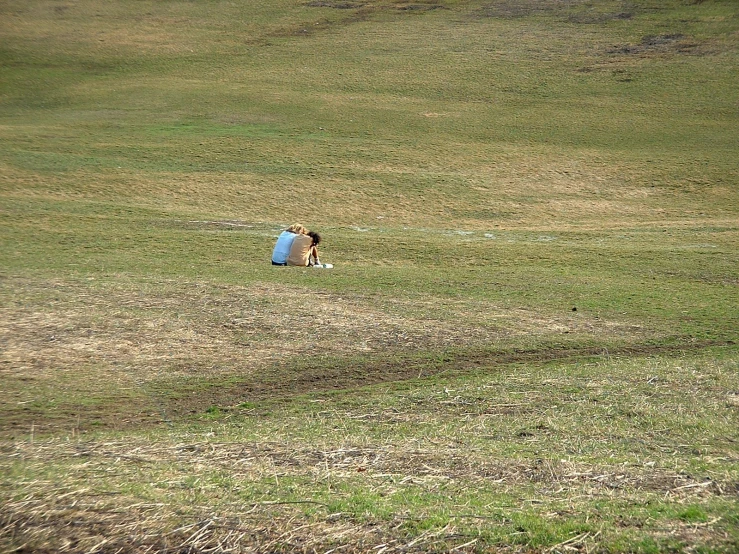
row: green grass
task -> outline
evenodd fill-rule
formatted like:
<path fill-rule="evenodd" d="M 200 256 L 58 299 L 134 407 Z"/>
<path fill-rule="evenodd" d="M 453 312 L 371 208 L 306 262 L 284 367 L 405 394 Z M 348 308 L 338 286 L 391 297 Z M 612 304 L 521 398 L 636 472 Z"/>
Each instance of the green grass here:
<path fill-rule="evenodd" d="M 92 552 L 226 548 L 267 551 L 466 551 L 731 552 L 737 548 L 737 353 L 739 258 L 737 7 L 733 1 L 548 1 L 184 2 L 10 1 L 0 5 L 0 369 L 0 448 L 3 548 Z M 337 266 L 330 271 L 273 268 L 268 261 L 278 231 L 297 220 L 325 235 L 320 258 Z"/>
<path fill-rule="evenodd" d="M 43 495 L 45 481 L 87 506 L 94 501 L 107 513 L 127 514 L 142 503 L 168 506 L 186 521 L 213 521 L 229 529 L 236 514 L 262 514 L 290 530 L 287 519 L 297 517 L 309 525 L 337 524 L 327 530 L 329 542 L 342 525 L 356 526 L 353 541 L 373 540 L 371 529 L 384 530 L 374 544 L 391 539 L 402 545 L 417 539 L 425 549 L 435 550 L 477 539 L 480 545 L 523 545 L 544 549 L 573 538 L 615 552 L 680 550 L 692 544 L 727 553 L 736 543 L 737 506 L 731 495 L 737 479 L 735 432 L 737 420 L 736 395 L 736 349 L 712 349 L 699 356 L 688 356 L 487 368 L 464 376 L 419 380 L 406 387 L 386 386 L 301 397 L 267 414 L 257 406 L 210 407 L 188 424 L 146 433 L 99 433 L 71 441 L 69 436 L 38 442 L 16 441 L 9 450 L 6 487 L 13 483 L 12 507 L 34 490 L 34 514 L 44 505 L 52 512 L 65 506 Z M 140 521 L 151 529 L 162 523 L 149 515 Z M 74 489 L 95 476 L 94 488 Z"/>

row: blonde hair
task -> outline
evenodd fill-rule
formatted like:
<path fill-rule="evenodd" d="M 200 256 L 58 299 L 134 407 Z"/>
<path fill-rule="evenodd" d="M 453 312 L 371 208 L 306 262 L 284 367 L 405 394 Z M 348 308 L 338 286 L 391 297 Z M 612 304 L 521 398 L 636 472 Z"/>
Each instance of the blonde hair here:
<path fill-rule="evenodd" d="M 291 224 L 286 230 L 293 233 L 298 234 L 307 234 L 308 231 L 303 225 L 299 224 Z"/>

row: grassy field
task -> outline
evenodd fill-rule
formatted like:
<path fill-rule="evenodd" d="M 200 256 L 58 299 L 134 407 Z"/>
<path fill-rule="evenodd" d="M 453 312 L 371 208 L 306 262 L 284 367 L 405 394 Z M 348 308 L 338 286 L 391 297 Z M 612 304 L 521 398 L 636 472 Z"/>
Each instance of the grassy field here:
<path fill-rule="evenodd" d="M 730 553 L 739 551 L 739 36 L 739 5 L 731 0 L 417 0 L 301 1 L 6 0 L 0 3 L 0 527 L 0 551 L 134 553 L 277 552 Z M 274 268 L 268 262 L 278 232 L 295 221 L 324 234 L 321 256 L 334 270 Z"/>

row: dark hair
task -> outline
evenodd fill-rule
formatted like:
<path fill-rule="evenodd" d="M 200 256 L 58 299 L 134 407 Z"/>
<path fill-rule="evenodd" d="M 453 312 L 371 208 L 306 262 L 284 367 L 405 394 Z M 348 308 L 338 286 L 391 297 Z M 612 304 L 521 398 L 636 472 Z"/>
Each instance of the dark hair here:
<path fill-rule="evenodd" d="M 317 246 L 321 241 L 321 235 L 316 232 L 311 231 L 307 233 L 312 239 L 312 245 Z"/>

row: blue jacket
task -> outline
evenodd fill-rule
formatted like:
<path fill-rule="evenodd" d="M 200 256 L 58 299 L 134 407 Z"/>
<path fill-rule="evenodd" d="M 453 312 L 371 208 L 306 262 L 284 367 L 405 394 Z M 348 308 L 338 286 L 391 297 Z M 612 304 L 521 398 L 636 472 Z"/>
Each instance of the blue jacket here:
<path fill-rule="evenodd" d="M 272 256 L 272 261 L 281 264 L 285 264 L 289 255 L 292 244 L 297 234 L 287 231 L 283 231 L 279 236 L 275 245 Z"/>

